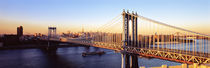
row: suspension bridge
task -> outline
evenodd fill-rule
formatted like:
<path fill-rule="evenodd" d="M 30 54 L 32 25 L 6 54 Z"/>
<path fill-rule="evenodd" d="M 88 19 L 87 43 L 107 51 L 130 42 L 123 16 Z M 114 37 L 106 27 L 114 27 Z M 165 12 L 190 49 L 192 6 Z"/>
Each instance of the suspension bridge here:
<path fill-rule="evenodd" d="M 76 38 L 67 38 L 67 42 L 82 44 L 84 45 L 96 47 L 108 49 L 115 50 L 120 52 L 122 56 L 122 68 L 138 68 L 138 56 L 150 57 L 155 58 L 172 61 L 184 63 L 191 64 L 195 63 L 202 64 L 210 63 L 209 45 L 208 47 L 210 36 L 200 33 L 181 28 L 174 26 L 169 25 L 162 22 L 156 21 L 152 19 L 139 15 L 138 14 L 133 12 L 129 14 L 129 11 L 124 11 L 119 15 L 113 19 L 109 22 L 98 28 L 97 31 L 93 32 L 85 32 L 86 34 L 85 36 Z M 51 39 L 49 40 L 63 40 L 61 39 L 49 38 Z"/>

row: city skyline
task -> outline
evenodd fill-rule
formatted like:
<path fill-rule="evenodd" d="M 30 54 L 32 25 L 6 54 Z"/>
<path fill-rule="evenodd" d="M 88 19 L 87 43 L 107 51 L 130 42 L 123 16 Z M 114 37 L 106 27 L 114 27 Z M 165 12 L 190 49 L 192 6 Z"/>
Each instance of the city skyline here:
<path fill-rule="evenodd" d="M 147 0 L 135 1 L 135 0 L 132 2 L 136 2 L 131 4 L 132 1 L 120 1 L 119 3 L 119 0 L 113 1 L 110 0 L 98 1 L 93 0 L 89 1 L 84 1 L 80 0 L 74 1 L 76 0 L 70 1 L 56 1 L 58 0 L 50 1 L 40 1 L 42 0 L 36 1 L 27 1 L 23 0 L 17 1 L 8 0 L 6 1 L 0 1 L 0 10 L 4 10 L 0 12 L 0 21 L 1 25 L 0 34 L 11 34 L 11 33 L 15 34 L 16 32 L 16 27 L 21 26 L 23 26 L 24 30 L 24 34 L 28 34 L 41 33 L 47 34 L 47 28 L 50 26 L 54 26 L 58 28 L 58 32 L 59 34 L 63 32 L 72 31 L 74 32 L 81 31 L 83 26 L 85 29 L 85 31 L 90 31 L 104 24 L 109 21 L 114 17 L 121 14 L 121 13 L 123 9 L 127 9 L 131 11 L 137 11 L 138 14 L 152 19 L 166 23 L 172 25 L 194 31 L 210 35 L 210 31 L 208 31 L 210 23 L 209 15 L 209 1 L 205 0 L 199 0 L 201 1 L 193 0 L 189 0 L 181 1 L 183 0 L 169 1 L 162 0 L 158 1 L 153 0 L 145 1 Z"/>

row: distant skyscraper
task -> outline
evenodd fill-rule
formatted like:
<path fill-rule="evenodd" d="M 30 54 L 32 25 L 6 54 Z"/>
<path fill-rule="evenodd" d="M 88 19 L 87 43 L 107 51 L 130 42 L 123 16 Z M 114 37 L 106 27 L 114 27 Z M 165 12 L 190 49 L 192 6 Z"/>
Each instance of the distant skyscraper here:
<path fill-rule="evenodd" d="M 21 26 L 19 27 L 17 27 L 17 36 L 19 37 L 23 35 L 23 27 Z"/>

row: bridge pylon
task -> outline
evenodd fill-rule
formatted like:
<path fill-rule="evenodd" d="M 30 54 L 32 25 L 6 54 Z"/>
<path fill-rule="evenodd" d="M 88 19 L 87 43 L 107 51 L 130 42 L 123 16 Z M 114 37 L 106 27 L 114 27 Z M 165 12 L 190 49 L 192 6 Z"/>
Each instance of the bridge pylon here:
<path fill-rule="evenodd" d="M 51 51 L 56 51 L 57 49 L 57 45 L 54 44 L 58 44 L 54 42 L 56 41 L 50 41 L 51 38 L 57 38 L 56 33 L 56 27 L 48 27 L 48 44 L 46 48 L 46 50 Z"/>
<path fill-rule="evenodd" d="M 122 68 L 138 68 L 138 58 L 136 54 L 133 54 L 126 52 L 126 48 L 131 47 L 138 47 L 138 35 L 137 28 L 138 30 L 137 26 L 138 28 L 137 23 L 137 19 L 138 17 L 137 12 L 135 15 L 134 12 L 131 13 L 130 14 L 128 10 L 126 13 L 124 9 L 122 13 L 123 19 L 123 30 L 122 37 L 123 47 L 123 51 L 121 51 L 122 55 Z M 129 21 L 131 21 L 131 25 L 133 26 L 131 26 L 132 30 L 131 39 L 129 36 Z"/>

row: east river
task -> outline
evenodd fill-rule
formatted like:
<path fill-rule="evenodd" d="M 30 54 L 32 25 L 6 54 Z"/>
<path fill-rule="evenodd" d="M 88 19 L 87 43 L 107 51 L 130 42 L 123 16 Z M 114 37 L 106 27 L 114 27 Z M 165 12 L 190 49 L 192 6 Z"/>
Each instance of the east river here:
<path fill-rule="evenodd" d="M 22 49 L 4 50 L 0 50 L 0 68 L 121 68 L 121 54 L 114 51 L 100 48 L 97 50 L 103 51 L 107 52 L 106 53 L 102 55 L 92 55 L 84 57 L 81 54 L 87 50 L 85 47 L 65 47 L 63 48 L 58 48 L 56 52 L 54 53 L 48 53 L 40 49 Z M 171 65 L 181 65 L 181 63 L 180 63 L 169 61 L 159 59 L 151 58 L 140 58 L 139 56 L 138 61 L 139 66 L 144 66 L 149 67 L 160 66 L 164 64 Z M 92 47 L 90 47 L 89 51 L 92 52 L 96 50 L 96 48 Z"/>

